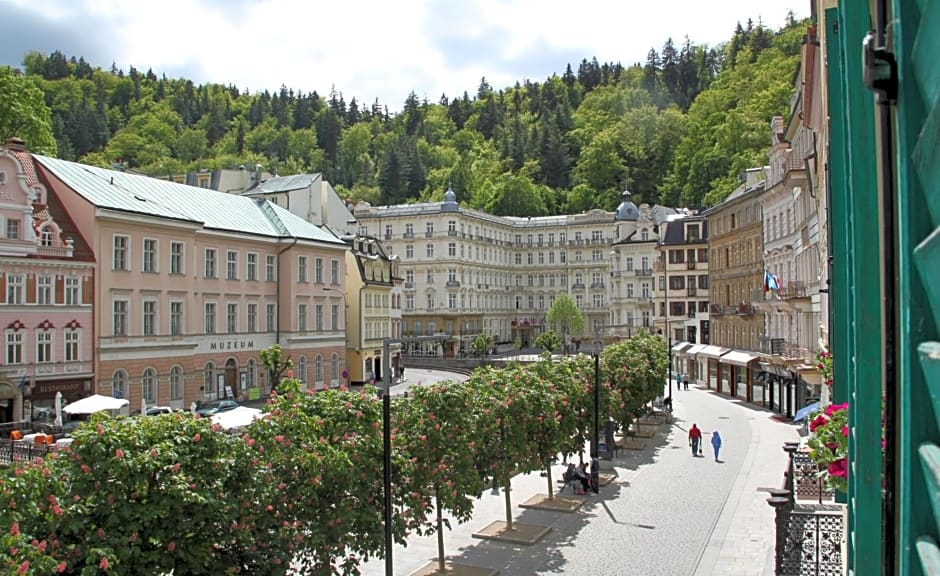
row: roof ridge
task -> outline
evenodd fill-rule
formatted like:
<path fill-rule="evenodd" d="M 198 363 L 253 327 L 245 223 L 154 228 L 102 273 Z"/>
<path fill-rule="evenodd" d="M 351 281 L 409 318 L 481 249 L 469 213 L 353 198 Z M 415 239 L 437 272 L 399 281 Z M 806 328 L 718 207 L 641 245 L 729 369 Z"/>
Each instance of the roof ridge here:
<path fill-rule="evenodd" d="M 291 236 L 290 232 L 276 212 L 271 203 L 267 200 L 260 198 L 255 198 L 255 203 L 268 220 L 277 230 L 281 236 Z"/>

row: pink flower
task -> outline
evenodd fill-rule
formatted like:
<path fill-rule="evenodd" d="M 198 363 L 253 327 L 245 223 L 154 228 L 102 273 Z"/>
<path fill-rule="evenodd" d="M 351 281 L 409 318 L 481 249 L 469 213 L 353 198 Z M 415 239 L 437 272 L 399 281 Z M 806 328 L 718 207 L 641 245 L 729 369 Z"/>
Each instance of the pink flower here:
<path fill-rule="evenodd" d="M 193 442 L 199 442 L 201 438 L 201 434 L 197 433 L 193 436 Z"/>
<path fill-rule="evenodd" d="M 843 426 L 842 429 L 842 433 L 844 437 L 848 437 L 849 435 L 849 430 L 847 426 Z"/>
<path fill-rule="evenodd" d="M 173 553 L 176 547 L 176 546 L 175 542 L 170 542 L 167 547 L 168 552 Z"/>
<path fill-rule="evenodd" d="M 109 567 L 109 562 L 107 558 L 108 557 L 102 557 L 99 563 L 99 568 L 103 570 L 107 570 Z"/>
<path fill-rule="evenodd" d="M 21 564 L 20 564 L 17 570 L 17 574 L 26 574 L 29 569 L 30 565 L 30 561 L 25 561 Z"/>
<path fill-rule="evenodd" d="M 67 566 L 65 561 L 61 561 L 56 567 L 56 572 L 58 573 L 62 573 L 66 571 Z"/>
<path fill-rule="evenodd" d="M 810 432 L 815 432 L 819 428 L 824 425 L 828 423 L 828 419 L 820 413 L 812 420 L 809 426 Z"/>
<path fill-rule="evenodd" d="M 825 412 L 827 416 L 832 416 L 836 412 L 848 409 L 848 403 L 843 403 L 841 404 L 831 404 L 827 407 Z"/>
<path fill-rule="evenodd" d="M 847 465 L 847 458 L 840 458 L 842 459 L 836 460 L 829 464 L 828 471 L 831 476 L 836 477 L 843 478 L 847 479 L 848 472 Z"/>
<path fill-rule="evenodd" d="M 151 458 L 156 458 L 157 456 L 157 452 L 155 449 L 151 449 L 150 453 L 149 454 Z"/>
<path fill-rule="evenodd" d="M 10 530 L 10 534 L 14 536 L 19 535 L 20 533 L 18 522 L 14 521 L 11 526 Z"/>
<path fill-rule="evenodd" d="M 117 449 L 115 452 L 115 454 L 116 458 L 120 459 L 124 457 L 124 451 L 121 449 Z"/>

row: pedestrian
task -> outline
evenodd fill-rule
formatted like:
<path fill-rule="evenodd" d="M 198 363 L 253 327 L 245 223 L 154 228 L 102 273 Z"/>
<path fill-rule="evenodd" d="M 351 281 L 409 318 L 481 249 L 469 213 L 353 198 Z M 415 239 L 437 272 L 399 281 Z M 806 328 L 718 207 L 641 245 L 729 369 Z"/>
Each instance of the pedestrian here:
<path fill-rule="evenodd" d="M 689 431 L 688 436 L 689 440 L 689 444 L 691 447 L 693 457 L 699 454 L 699 446 L 702 438 L 702 434 L 700 430 L 694 422 Z"/>
<path fill-rule="evenodd" d="M 587 463 L 582 462 L 581 464 L 576 467 L 575 471 L 576 477 L 580 480 L 581 484 L 581 493 L 586 494 L 590 492 L 590 477 L 589 472 L 587 468 Z"/>
<path fill-rule="evenodd" d="M 671 413 L 673 410 L 673 400 L 671 396 L 667 396 L 663 402 L 664 407 L 666 411 Z"/>
<path fill-rule="evenodd" d="M 591 488 L 595 494 L 599 493 L 599 480 L 600 462 L 598 457 L 596 453 L 592 454 L 591 467 Z"/>
<path fill-rule="evenodd" d="M 688 375 L 685 375 L 683 381 L 684 390 L 688 391 L 689 389 L 689 380 Z"/>
<path fill-rule="evenodd" d="M 719 460 L 719 451 L 722 444 L 722 440 L 718 431 L 716 429 L 712 434 L 711 442 L 713 447 L 715 461 L 718 462 Z"/>

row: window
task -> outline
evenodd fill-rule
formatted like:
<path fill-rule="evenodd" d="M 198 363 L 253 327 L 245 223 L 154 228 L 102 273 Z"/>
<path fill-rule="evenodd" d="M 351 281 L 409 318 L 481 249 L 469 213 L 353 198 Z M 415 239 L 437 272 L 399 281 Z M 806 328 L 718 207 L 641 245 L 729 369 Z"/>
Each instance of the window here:
<path fill-rule="evenodd" d="M 142 378 L 142 398 L 148 403 L 155 403 L 157 398 L 157 374 L 155 369 L 149 367 L 144 370 Z"/>
<path fill-rule="evenodd" d="M 9 365 L 24 364 L 23 356 L 24 346 L 24 333 L 19 331 L 11 331 L 6 333 L 6 344 L 5 348 L 6 352 L 5 359 L 5 363 Z"/>
<path fill-rule="evenodd" d="M 429 284 L 434 284 L 434 271 L 430 269 L 426 271 L 426 283 Z"/>
<path fill-rule="evenodd" d="M 297 378 L 299 379 L 301 383 L 305 384 L 308 382 L 308 378 L 307 369 L 308 371 L 307 361 L 305 356 L 301 356 L 298 362 Z"/>
<path fill-rule="evenodd" d="M 455 257 L 456 255 L 456 244 L 452 242 L 448 244 L 448 256 L 451 257 Z"/>
<path fill-rule="evenodd" d="M 142 264 L 143 272 L 150 273 L 155 273 L 158 271 L 157 266 L 157 248 L 158 250 L 157 240 L 148 238 L 143 240 L 143 259 Z"/>
<path fill-rule="evenodd" d="M 124 300 L 114 300 L 112 307 L 112 336 L 127 336 L 128 330 L 128 301 Z"/>
<path fill-rule="evenodd" d="M 256 363 L 254 359 L 249 359 L 247 363 L 247 386 L 251 388 L 255 387 L 257 378 L 257 367 Z"/>
<path fill-rule="evenodd" d="M 333 352 L 331 359 L 331 380 L 336 381 L 339 377 L 339 358 L 337 354 Z"/>
<path fill-rule="evenodd" d="M 427 309 L 429 310 L 433 310 L 434 306 L 434 295 L 432 294 L 428 294 L 426 295 L 426 299 Z"/>
<path fill-rule="evenodd" d="M 6 291 L 6 300 L 7 304 L 24 304 L 25 276 L 21 274 L 7 274 L 6 279 L 7 290 Z"/>
<path fill-rule="evenodd" d="M 527 264 L 531 265 L 534 263 L 533 258 L 533 253 L 529 252 L 531 253 L 527 253 Z"/>
<path fill-rule="evenodd" d="M 522 257 L 521 253 L 516 253 L 515 256 L 515 264 L 517 265 L 521 265 L 522 263 Z"/>
<path fill-rule="evenodd" d="M 669 290 L 681 290 L 685 289 L 685 276 L 669 276 Z"/>
<path fill-rule="evenodd" d="M 331 284 L 335 285 L 339 285 L 339 262 L 335 259 L 331 259 Z"/>
<path fill-rule="evenodd" d="M 414 232 L 412 223 L 409 223 L 405 224 L 405 237 L 412 237 Z"/>
<path fill-rule="evenodd" d="M 393 229 L 392 225 L 385 225 L 385 239 L 387 240 L 391 240 L 393 235 Z"/>
<path fill-rule="evenodd" d="M 448 294 L 448 308 L 451 309 L 456 309 L 457 307 L 457 295 L 455 294 Z"/>
<path fill-rule="evenodd" d="M 321 355 L 317 355 L 315 359 L 315 383 L 322 383 L 323 379 L 323 359 Z"/>
<path fill-rule="evenodd" d="M 643 228 L 641 232 L 641 240 L 644 241 L 648 241 L 649 239 L 649 231 L 647 228 Z"/>
<path fill-rule="evenodd" d="M 226 306 L 226 323 L 227 333 L 232 334 L 238 332 L 238 303 L 229 302 Z"/>
<path fill-rule="evenodd" d="M 307 332 L 308 310 L 308 306 L 306 303 L 298 304 L 298 331 L 303 332 Z"/>
<path fill-rule="evenodd" d="M 12 219 L 8 219 L 6 223 L 6 238 L 12 240 L 18 240 L 20 236 L 19 229 L 20 231 L 20 221 Z"/>
<path fill-rule="evenodd" d="M 183 335 L 183 302 L 179 301 L 170 302 L 170 334 L 174 336 Z"/>
<path fill-rule="evenodd" d="M 217 253 L 215 249 L 205 249 L 204 256 L 205 267 L 204 276 L 207 278 L 217 278 L 217 261 L 216 263 Z"/>
<path fill-rule="evenodd" d="M 456 233 L 456 221 L 451 220 L 449 221 L 448 222 L 448 234 L 451 235 L 455 235 Z"/>
<path fill-rule="evenodd" d="M 702 275 L 698 276 L 698 288 L 704 290 L 708 289 L 708 275 Z"/>
<path fill-rule="evenodd" d="M 75 329 L 69 329 L 64 331 L 64 358 L 65 362 L 76 362 L 80 360 L 79 355 L 80 332 Z"/>
<path fill-rule="evenodd" d="M 685 259 L 685 252 L 682 250 L 669 250 L 669 263 L 674 264 L 680 264 L 684 263 Z"/>
<path fill-rule="evenodd" d="M 426 255 L 429 259 L 434 257 L 434 244 L 430 243 L 429 242 L 426 246 Z"/>
<path fill-rule="evenodd" d="M 434 226 L 433 222 L 427 222 L 426 225 L 426 237 L 432 237 L 434 232 Z"/>
<path fill-rule="evenodd" d="M 266 306 L 266 323 L 265 328 L 267 332 L 274 332 L 276 329 L 276 305 L 273 303 L 267 303 Z"/>
<path fill-rule="evenodd" d="M 308 281 L 307 276 L 308 273 L 307 268 L 307 256 L 302 255 L 298 257 L 298 282 L 305 283 Z"/>
<path fill-rule="evenodd" d="M 204 316 L 205 332 L 207 334 L 212 334 L 216 333 L 216 303 L 205 303 L 204 311 L 205 310 Z"/>
<path fill-rule="evenodd" d="M 124 271 L 129 270 L 129 257 L 128 252 L 129 238 L 126 236 L 117 235 L 113 237 L 112 265 L 112 269 L 116 271 Z"/>
<path fill-rule="evenodd" d="M 247 333 L 253 333 L 257 332 L 257 303 L 248 303 L 247 306 Z"/>
<path fill-rule="evenodd" d="M 40 236 L 41 245 L 45 247 L 51 247 L 53 244 L 53 231 L 51 226 L 46 226 L 42 228 Z"/>
<path fill-rule="evenodd" d="M 53 331 L 49 330 L 39 330 L 36 334 L 36 362 L 41 364 L 44 363 L 53 363 L 53 358 L 52 348 L 53 340 Z"/>
<path fill-rule="evenodd" d="M 323 263 L 323 258 L 317 257 L 315 260 L 314 278 L 314 282 L 318 284 L 323 284 L 323 276 L 324 270 Z"/>
<path fill-rule="evenodd" d="M 226 274 L 226 279 L 231 280 L 238 280 L 238 251 L 227 251 Z"/>
<path fill-rule="evenodd" d="M 169 375 L 169 393 L 171 401 L 178 401 L 184 398 L 183 389 L 183 370 L 181 366 L 176 365 L 171 368 Z"/>
<path fill-rule="evenodd" d="M 185 273 L 184 262 L 185 262 L 184 253 L 185 248 L 183 242 L 171 242 L 170 249 L 170 274 L 175 275 L 181 275 Z"/>
<path fill-rule="evenodd" d="M 414 282 L 414 271 L 410 269 L 405 271 L 405 283 L 408 284 L 413 284 Z"/>
<path fill-rule="evenodd" d="M 50 276 L 37 276 L 36 303 L 42 305 L 50 305 L 54 303 L 52 299 L 53 295 L 53 278 Z"/>
<path fill-rule="evenodd" d="M 208 393 L 216 390 L 215 375 L 215 367 L 214 363 L 210 361 L 205 365 L 204 370 L 204 390 Z"/>
<path fill-rule="evenodd" d="M 265 277 L 266 281 L 272 282 L 276 280 L 276 260 L 274 255 L 266 255 L 265 262 L 266 269 L 265 273 Z"/>
<path fill-rule="evenodd" d="M 257 274 L 258 255 L 255 253 L 248 253 L 247 255 L 246 272 L 247 280 L 251 281 L 255 281 L 258 279 Z"/>
<path fill-rule="evenodd" d="M 146 300 L 142 302 L 143 318 L 143 336 L 154 336 L 156 333 L 156 312 L 157 302 L 153 300 Z"/>
<path fill-rule="evenodd" d="M 324 309 L 322 304 L 315 304 L 315 330 L 319 332 L 323 332 L 323 324 L 324 318 L 323 319 Z"/>
<path fill-rule="evenodd" d="M 407 244 L 405 248 L 405 252 L 406 258 L 410 259 L 414 257 L 414 248 L 413 244 Z"/>
<path fill-rule="evenodd" d="M 407 294 L 405 298 L 405 310 L 414 310 L 415 306 L 415 298 L 414 294 Z"/>
<path fill-rule="evenodd" d="M 126 371 L 122 369 L 119 369 L 114 372 L 112 376 L 112 396 L 116 398 L 127 398 L 127 387 L 128 377 Z"/>
<path fill-rule="evenodd" d="M 66 305 L 71 306 L 76 306 L 81 303 L 80 288 L 80 279 L 75 276 L 70 276 L 65 278 L 64 296 Z"/>
<path fill-rule="evenodd" d="M 339 306 L 334 303 L 331 307 L 331 330 L 335 331 L 340 330 L 339 317 Z"/>

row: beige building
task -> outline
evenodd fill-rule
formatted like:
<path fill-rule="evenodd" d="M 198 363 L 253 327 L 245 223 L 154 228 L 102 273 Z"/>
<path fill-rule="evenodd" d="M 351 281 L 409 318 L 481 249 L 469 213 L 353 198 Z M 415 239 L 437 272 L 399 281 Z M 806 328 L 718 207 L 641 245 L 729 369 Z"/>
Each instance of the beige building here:
<path fill-rule="evenodd" d="M 346 244 L 333 235 L 269 202 L 35 155 L 37 170 L 51 194 L 55 194 L 89 246 L 95 265 L 95 392 L 128 398 L 134 410 L 144 398 L 148 403 L 184 407 L 193 401 L 219 397 L 263 395 L 272 386 L 260 364 L 259 351 L 278 343 L 294 363 L 294 373 L 309 387 L 339 386 L 345 365 L 344 324 L 341 311 L 342 297 L 326 288 L 344 289 Z"/>
<path fill-rule="evenodd" d="M 405 336 L 445 334 L 451 337 L 442 351 L 437 344 L 425 343 L 411 346 L 416 353 L 453 355 L 466 348 L 480 332 L 493 336 L 498 343 L 518 342 L 529 347 L 544 328 L 544 318 L 558 294 L 568 293 L 585 316 L 585 333 L 576 337 L 590 341 L 594 336 L 611 335 L 617 314 L 611 307 L 610 273 L 613 247 L 634 227 L 618 225 L 617 213 L 595 209 L 582 214 L 528 218 L 500 217 L 460 206 L 453 191 L 448 190 L 443 202 L 374 207 L 365 202 L 355 206 L 354 215 L 360 224 L 360 235 L 375 235 L 385 243 L 390 254 L 400 257 L 403 282 L 402 330 Z M 627 311 L 642 321 L 637 308 L 622 301 L 621 324 L 625 324 Z M 650 213 L 668 210 L 655 206 Z"/>
<path fill-rule="evenodd" d="M 708 221 L 710 264 L 710 344 L 730 350 L 719 358 L 719 376 L 716 381 L 718 392 L 763 405 L 765 389 L 759 376 L 760 371 L 758 349 L 764 326 L 763 314 L 752 304 L 752 300 L 762 294 L 764 281 L 762 233 L 762 219 L 760 199 L 764 192 L 764 168 L 747 170 L 744 174 L 745 181 L 721 203 L 704 213 Z"/>

